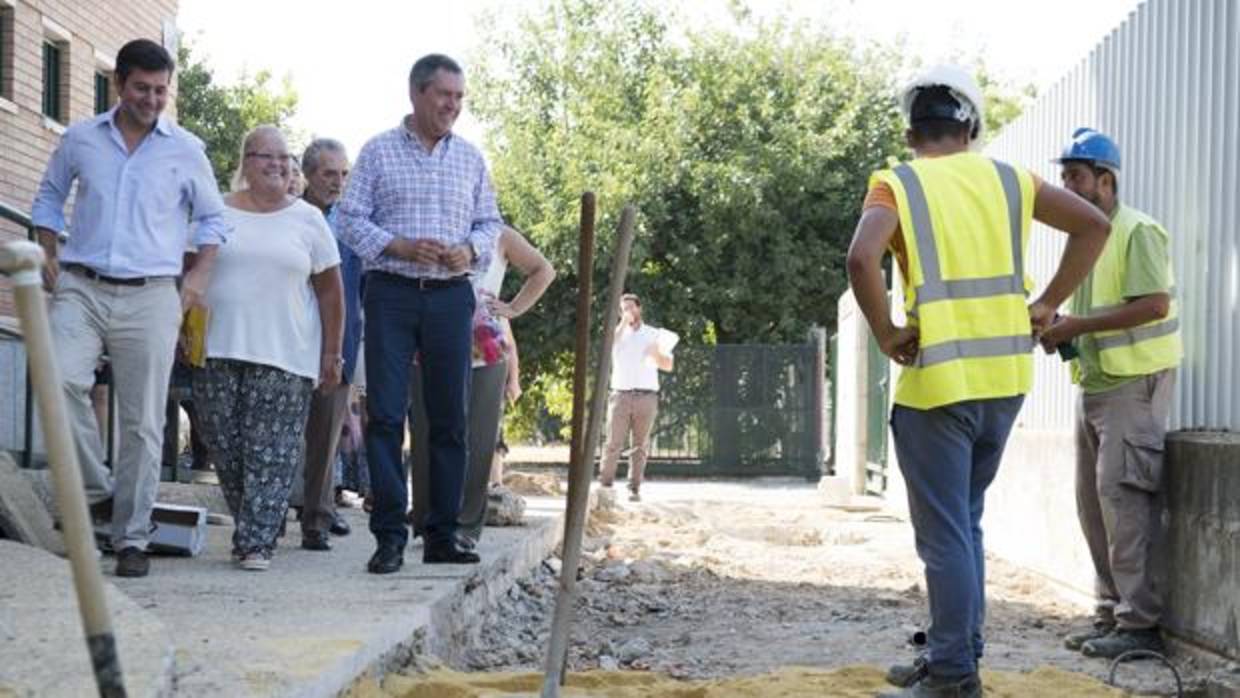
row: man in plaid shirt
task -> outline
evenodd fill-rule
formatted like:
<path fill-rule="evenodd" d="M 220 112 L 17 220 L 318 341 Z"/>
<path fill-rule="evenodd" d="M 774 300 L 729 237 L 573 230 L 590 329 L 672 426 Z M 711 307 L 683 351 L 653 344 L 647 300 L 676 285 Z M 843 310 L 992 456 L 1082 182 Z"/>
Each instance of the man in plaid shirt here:
<path fill-rule="evenodd" d="M 408 534 L 406 521 L 407 487 L 401 452 L 412 358 L 417 354 L 424 370 L 430 447 L 430 507 L 426 521 L 423 563 L 477 563 L 478 555 L 459 546 L 455 534 L 467 459 L 466 440 L 472 321 L 475 300 L 469 274 L 488 268 L 502 222 L 481 151 L 451 132 L 464 98 L 464 75 L 459 65 L 446 55 L 430 54 L 416 61 L 409 77 L 413 112 L 398 126 L 373 138 L 362 148 L 339 206 L 341 237 L 364 261 L 365 289 L 363 300 L 368 423 L 366 442 L 374 499 L 370 528 L 378 547 L 367 566 L 370 573 L 383 574 L 400 570 Z"/>

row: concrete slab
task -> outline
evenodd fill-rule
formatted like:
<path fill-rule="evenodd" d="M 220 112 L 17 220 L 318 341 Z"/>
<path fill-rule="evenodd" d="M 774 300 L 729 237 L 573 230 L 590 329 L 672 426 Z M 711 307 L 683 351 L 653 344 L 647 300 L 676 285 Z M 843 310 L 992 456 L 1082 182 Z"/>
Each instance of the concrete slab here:
<path fill-rule="evenodd" d="M 31 483 L 6 453 L 0 453 L 0 530 L 8 538 L 37 547 L 57 555 L 65 555 L 65 547 L 61 535 L 54 529 L 51 515 Z"/>
<path fill-rule="evenodd" d="M 297 526 L 292 522 L 268 572 L 240 572 L 229 558 L 231 527 L 210 526 L 207 552 L 197 558 L 153 557 L 151 575 L 143 579 L 112 579 L 128 596 L 157 616 L 170 628 L 175 650 L 174 696 L 335 696 L 364 674 L 377 674 L 408 662 L 416 654 L 431 651 L 450 658 L 453 644 L 480 627 L 479 612 L 553 549 L 561 533 L 561 501 L 534 498 L 529 501 L 526 527 L 487 528 L 478 550 L 484 562 L 476 566 L 422 565 L 420 542 L 409 546 L 403 571 L 382 577 L 365 573 L 365 564 L 373 550 L 373 539 L 367 532 L 365 514 L 352 509 L 341 512 L 355 529 L 353 535 L 334 539 L 331 552 L 302 551 Z"/>
<path fill-rule="evenodd" d="M 83 633 L 68 561 L 32 547 L 0 539 L 0 696 L 51 698 L 78 698 L 97 694 Z M 169 633 L 159 618 L 108 584 L 107 596 L 129 697 L 167 696 L 171 687 L 173 651 Z"/>

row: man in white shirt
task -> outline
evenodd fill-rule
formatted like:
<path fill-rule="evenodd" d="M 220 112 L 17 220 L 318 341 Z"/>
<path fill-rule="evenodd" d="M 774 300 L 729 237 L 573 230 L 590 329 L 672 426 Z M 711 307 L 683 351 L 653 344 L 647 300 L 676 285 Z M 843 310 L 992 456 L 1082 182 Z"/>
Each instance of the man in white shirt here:
<path fill-rule="evenodd" d="M 629 478 L 630 501 L 640 501 L 640 488 L 647 458 L 650 435 L 658 411 L 659 370 L 670 372 L 674 368 L 670 346 L 661 346 L 659 338 L 665 332 L 642 323 L 640 298 L 632 293 L 622 295 L 621 306 L 622 318 L 616 329 L 612 355 L 611 392 L 609 402 L 610 428 L 599 479 L 604 487 L 612 487 L 620 453 L 628 436 L 632 435 Z"/>

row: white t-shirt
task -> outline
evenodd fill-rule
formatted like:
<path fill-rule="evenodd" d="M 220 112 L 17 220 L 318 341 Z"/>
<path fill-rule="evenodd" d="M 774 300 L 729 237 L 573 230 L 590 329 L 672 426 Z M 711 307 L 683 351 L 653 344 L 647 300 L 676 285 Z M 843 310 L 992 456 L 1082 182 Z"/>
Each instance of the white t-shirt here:
<path fill-rule="evenodd" d="M 289 207 L 270 213 L 254 213 L 226 206 L 224 216 L 233 229 L 226 243 L 220 246 L 205 299 L 210 311 L 206 345 L 208 358 L 241 360 L 271 366 L 317 381 L 321 354 L 321 324 L 317 300 L 309 277 L 340 264 L 338 246 L 321 211 L 299 199 Z"/>
<path fill-rule="evenodd" d="M 626 325 L 615 340 L 612 353 L 611 389 L 616 391 L 631 390 L 651 390 L 655 391 L 659 390 L 658 369 L 647 356 L 650 347 L 658 345 L 659 330 L 642 323 L 636 330 Z"/>

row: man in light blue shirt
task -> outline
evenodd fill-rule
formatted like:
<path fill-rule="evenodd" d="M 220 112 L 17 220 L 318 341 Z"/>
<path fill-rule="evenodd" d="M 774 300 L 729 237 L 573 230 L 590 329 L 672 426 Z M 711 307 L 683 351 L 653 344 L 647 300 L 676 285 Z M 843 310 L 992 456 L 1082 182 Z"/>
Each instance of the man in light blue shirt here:
<path fill-rule="evenodd" d="M 175 64 L 165 48 L 141 38 L 123 46 L 116 59 L 117 106 L 103 115 L 71 125 L 51 158 L 33 206 L 33 220 L 47 258 L 43 281 L 53 294 L 51 316 L 55 346 L 88 497 L 96 518 L 110 515 L 118 576 L 145 576 L 149 568 L 145 553 L 160 471 L 164 406 L 183 311 L 201 305 L 216 251 L 228 230 L 222 216 L 224 206 L 201 140 L 162 117 Z M 96 365 L 104 353 L 109 356 L 118 402 L 121 429 L 120 452 L 111 472 L 103 465 L 101 440 L 88 397 Z M 175 279 L 181 275 L 184 253 L 191 244 L 199 248 L 178 292 Z M 64 207 L 76 181 L 72 224 L 66 233 Z"/>

